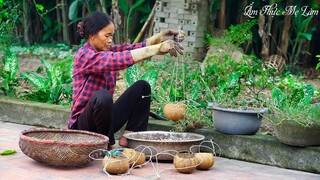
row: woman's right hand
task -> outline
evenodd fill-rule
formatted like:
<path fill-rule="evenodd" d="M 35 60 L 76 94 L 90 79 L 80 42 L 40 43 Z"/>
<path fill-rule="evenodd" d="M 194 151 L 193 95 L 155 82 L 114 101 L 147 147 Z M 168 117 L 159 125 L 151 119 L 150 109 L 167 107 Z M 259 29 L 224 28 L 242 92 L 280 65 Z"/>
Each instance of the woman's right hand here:
<path fill-rule="evenodd" d="M 171 56 L 177 57 L 178 53 L 182 55 L 183 53 L 184 48 L 177 42 L 173 40 L 167 40 L 163 42 L 160 45 L 159 51 L 159 55 L 164 55 L 162 54 L 170 53 Z"/>

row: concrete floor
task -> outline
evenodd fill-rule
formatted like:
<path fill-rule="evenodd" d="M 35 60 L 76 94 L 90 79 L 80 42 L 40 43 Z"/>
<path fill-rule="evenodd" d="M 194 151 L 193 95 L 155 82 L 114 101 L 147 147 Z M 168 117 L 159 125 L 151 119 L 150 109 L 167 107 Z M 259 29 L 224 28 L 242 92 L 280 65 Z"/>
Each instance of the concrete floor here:
<path fill-rule="evenodd" d="M 217 158 L 214 166 L 209 171 L 202 171 L 196 170 L 189 174 L 183 174 L 176 171 L 172 163 L 158 163 L 158 170 L 155 163 L 149 163 L 141 168 L 132 169 L 128 175 L 122 176 L 113 175 L 112 178 L 102 172 L 102 168 L 101 161 L 93 161 L 87 166 L 80 168 L 57 168 L 42 164 L 37 162 L 23 154 L 20 149 L 18 144 L 20 132 L 27 129 L 35 127 L 34 126 L 30 126 L 1 122 L 0 120 L 0 151 L 8 149 L 13 149 L 17 150 L 17 153 L 10 155 L 0 156 L 0 180 L 13 180 L 18 179 L 30 180 L 37 179 L 41 180 L 44 179 L 48 180 L 52 179 L 56 180 L 71 179 L 83 180 L 90 179 L 143 179 L 182 179 L 186 180 L 205 179 L 242 179 L 246 180 L 257 179 L 277 179 L 281 180 L 288 179 L 295 179 L 299 180 L 304 179 L 310 180 L 315 179 L 320 179 L 320 175 L 305 172 L 279 168 L 276 167 L 229 159 L 223 158 Z M 160 172 L 158 177 L 156 172 Z"/>

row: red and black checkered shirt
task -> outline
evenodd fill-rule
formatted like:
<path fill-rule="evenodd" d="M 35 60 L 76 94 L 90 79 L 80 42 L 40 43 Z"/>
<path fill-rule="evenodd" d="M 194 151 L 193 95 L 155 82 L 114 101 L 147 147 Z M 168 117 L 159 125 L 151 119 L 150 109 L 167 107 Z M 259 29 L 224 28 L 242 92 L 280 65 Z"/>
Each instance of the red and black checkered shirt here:
<path fill-rule="evenodd" d="M 81 47 L 75 55 L 74 58 L 72 74 L 73 76 L 73 95 L 72 93 L 73 102 L 71 110 L 71 114 L 68 125 L 68 128 L 73 129 L 78 117 L 85 107 L 90 97 L 98 90 L 106 89 L 110 91 L 111 94 L 113 94 L 116 86 L 117 75 L 117 71 L 125 69 L 129 67 L 135 63 L 130 52 L 130 50 L 147 46 L 145 40 L 144 42 L 132 44 L 116 45 L 111 47 L 110 51 L 102 51 L 98 52 L 87 42 Z"/>

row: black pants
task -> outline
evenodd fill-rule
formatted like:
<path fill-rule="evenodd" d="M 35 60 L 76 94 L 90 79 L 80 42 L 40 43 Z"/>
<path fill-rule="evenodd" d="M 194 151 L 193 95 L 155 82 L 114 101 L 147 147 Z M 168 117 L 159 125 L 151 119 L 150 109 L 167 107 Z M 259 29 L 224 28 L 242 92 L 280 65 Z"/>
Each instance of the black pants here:
<path fill-rule="evenodd" d="M 145 81 L 140 80 L 135 83 L 131 86 L 119 97 L 115 103 L 113 103 L 112 94 L 107 90 L 97 90 L 89 100 L 84 110 L 78 118 L 77 123 L 77 129 L 81 130 L 85 130 L 95 132 L 105 135 L 109 137 L 109 145 L 115 144 L 114 133 L 121 129 L 126 122 L 127 124 L 125 130 L 132 131 L 143 131 L 147 130 L 148 120 L 150 108 L 151 97 L 151 89 L 149 84 Z"/>

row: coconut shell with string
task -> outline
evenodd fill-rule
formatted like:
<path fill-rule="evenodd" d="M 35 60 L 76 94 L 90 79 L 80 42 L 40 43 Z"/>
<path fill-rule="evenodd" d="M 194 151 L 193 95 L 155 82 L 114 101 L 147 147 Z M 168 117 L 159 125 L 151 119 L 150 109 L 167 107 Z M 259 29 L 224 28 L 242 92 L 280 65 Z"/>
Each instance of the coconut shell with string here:
<path fill-rule="evenodd" d="M 196 168 L 200 170 L 207 170 L 211 168 L 214 164 L 214 157 L 212 153 L 207 153 L 204 152 L 200 153 L 195 153 L 195 157 L 198 159 L 199 163 L 199 164 Z"/>
<path fill-rule="evenodd" d="M 105 156 L 102 162 L 103 168 L 104 170 L 110 174 L 122 174 L 126 173 L 129 169 L 129 159 L 123 155 L 112 155 L 108 156 L 109 155 Z"/>
<path fill-rule="evenodd" d="M 181 153 L 177 153 L 174 157 L 173 163 L 175 168 L 178 172 L 185 173 L 190 173 L 194 170 L 196 169 L 196 168 L 199 164 L 198 158 L 196 158 L 194 153 L 188 152 L 179 152 Z"/>
<path fill-rule="evenodd" d="M 141 165 L 145 163 L 146 157 L 144 153 L 143 152 L 139 152 L 133 149 L 127 148 L 125 148 L 122 153 L 125 156 L 129 159 L 129 162 L 130 166 L 137 166 Z"/>
<path fill-rule="evenodd" d="M 186 111 L 185 105 L 182 103 L 176 102 L 178 103 L 168 103 L 165 105 L 163 110 L 164 112 L 165 117 L 173 121 L 177 121 L 183 119 L 184 119 Z"/>

